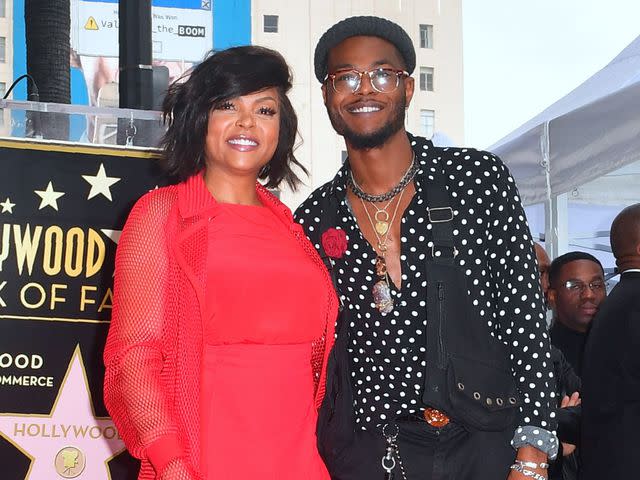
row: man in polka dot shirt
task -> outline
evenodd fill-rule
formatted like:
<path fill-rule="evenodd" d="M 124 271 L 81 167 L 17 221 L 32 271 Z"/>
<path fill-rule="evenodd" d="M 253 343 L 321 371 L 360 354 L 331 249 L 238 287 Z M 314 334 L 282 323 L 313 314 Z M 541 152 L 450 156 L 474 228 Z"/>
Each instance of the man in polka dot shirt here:
<path fill-rule="evenodd" d="M 403 119 L 414 90 L 415 52 L 410 38 L 397 24 L 375 17 L 351 17 L 331 27 L 316 46 L 315 68 L 329 117 L 336 132 L 345 138 L 349 158 L 333 180 L 316 190 L 297 210 L 296 217 L 322 255 L 332 257 L 329 261 L 343 308 L 339 321 L 337 344 L 328 372 L 327 391 L 319 422 L 319 448 L 334 479 L 420 478 L 461 480 L 546 478 L 547 460 L 557 453 L 553 367 L 545 322 L 545 309 L 537 272 L 533 244 L 515 184 L 501 160 L 489 153 L 471 149 L 437 148 L 429 141 L 406 133 Z M 461 274 L 463 288 L 453 291 L 427 284 L 429 262 L 443 251 L 434 241 L 439 221 L 452 224 L 452 269 Z M 445 216 L 438 216 L 427 198 L 437 179 L 442 179 L 451 209 L 443 208 Z M 497 344 L 507 366 L 502 372 L 483 365 L 481 352 Z M 344 231 L 345 250 L 327 249 L 326 235 Z M 429 395 L 451 408 L 437 410 L 425 401 Z M 458 308 L 468 313 L 462 326 L 449 310 Z M 444 348 L 448 345 L 466 345 L 459 355 Z M 436 301 L 447 307 L 431 316 Z M 514 393 L 501 395 L 507 384 L 511 385 Z M 465 377 L 470 370 L 485 374 Z M 431 335 L 437 318 L 438 334 Z M 447 374 L 435 376 L 436 367 Z M 342 336 L 345 352 L 339 351 Z"/>

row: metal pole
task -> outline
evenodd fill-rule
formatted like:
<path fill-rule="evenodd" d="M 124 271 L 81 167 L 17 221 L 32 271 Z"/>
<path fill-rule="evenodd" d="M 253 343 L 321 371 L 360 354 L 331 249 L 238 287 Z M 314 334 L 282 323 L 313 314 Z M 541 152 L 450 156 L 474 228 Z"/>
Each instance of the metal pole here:
<path fill-rule="evenodd" d="M 550 147 L 550 126 L 547 120 L 543 126 L 543 130 L 541 138 L 541 146 L 542 158 L 541 165 L 545 170 L 546 195 L 545 204 L 545 248 L 551 259 L 567 252 L 569 244 L 568 239 L 568 194 L 553 195 L 551 180 Z"/>
<path fill-rule="evenodd" d="M 152 34 L 152 23 L 151 0 L 119 0 L 119 104 L 121 108 L 131 108 L 148 110 L 153 108 Z"/>
<path fill-rule="evenodd" d="M 545 215 L 546 219 L 545 238 L 545 244 L 547 252 L 552 259 L 569 251 L 568 213 L 568 195 L 566 193 L 552 196 L 551 199 L 545 202 Z"/>
<path fill-rule="evenodd" d="M 547 120 L 543 126 L 543 131 L 540 140 L 541 155 L 542 157 L 540 164 L 544 170 L 545 178 L 545 200 L 544 204 L 545 210 L 545 233 L 544 237 L 545 245 L 545 249 L 552 260 L 557 256 L 557 239 L 555 235 L 555 212 L 551 189 L 550 166 L 550 159 L 549 150 L 550 146 L 549 133 L 549 123 Z"/>

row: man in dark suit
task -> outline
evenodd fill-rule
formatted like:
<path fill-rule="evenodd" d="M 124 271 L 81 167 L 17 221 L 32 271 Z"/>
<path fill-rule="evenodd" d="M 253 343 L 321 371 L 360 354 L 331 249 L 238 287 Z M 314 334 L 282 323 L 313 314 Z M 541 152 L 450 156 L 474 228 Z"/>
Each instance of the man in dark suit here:
<path fill-rule="evenodd" d="M 640 203 L 626 208 L 615 218 L 611 228 L 611 245 L 621 277 L 620 281 L 603 304 L 594 320 L 585 349 L 582 378 L 582 403 L 583 407 L 581 445 L 582 469 L 581 480 L 605 479 L 610 480 L 639 478 L 638 457 L 640 450 Z"/>

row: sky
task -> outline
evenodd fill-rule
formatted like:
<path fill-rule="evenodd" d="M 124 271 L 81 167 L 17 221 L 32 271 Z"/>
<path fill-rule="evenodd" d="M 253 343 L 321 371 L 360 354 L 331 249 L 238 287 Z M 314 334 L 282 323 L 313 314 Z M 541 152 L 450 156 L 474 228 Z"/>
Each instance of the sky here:
<path fill-rule="evenodd" d="M 487 148 L 570 91 L 603 67 L 640 34 L 640 0 L 462 0 L 463 16 L 465 144 L 479 148 Z"/>

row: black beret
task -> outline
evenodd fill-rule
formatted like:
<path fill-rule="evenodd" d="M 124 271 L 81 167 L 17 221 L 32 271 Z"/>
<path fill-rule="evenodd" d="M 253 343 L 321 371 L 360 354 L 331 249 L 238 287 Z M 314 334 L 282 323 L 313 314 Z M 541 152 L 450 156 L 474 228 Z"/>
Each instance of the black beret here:
<path fill-rule="evenodd" d="M 314 60 L 315 75 L 319 81 L 323 82 L 327 74 L 327 63 L 329 51 L 345 39 L 356 36 L 373 36 L 381 38 L 394 45 L 404 59 L 406 70 L 411 74 L 415 68 L 416 60 L 415 50 L 411 39 L 404 29 L 395 23 L 383 18 L 372 16 L 355 16 L 343 20 L 334 25 L 322 35 L 315 49 Z"/>

